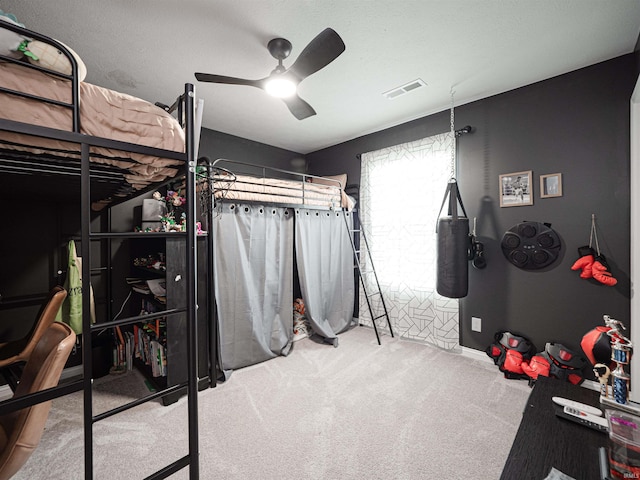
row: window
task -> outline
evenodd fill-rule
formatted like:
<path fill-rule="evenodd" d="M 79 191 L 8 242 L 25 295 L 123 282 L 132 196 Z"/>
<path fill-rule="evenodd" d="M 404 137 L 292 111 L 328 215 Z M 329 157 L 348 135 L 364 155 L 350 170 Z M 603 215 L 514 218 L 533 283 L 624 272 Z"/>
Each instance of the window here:
<path fill-rule="evenodd" d="M 452 134 L 446 133 L 364 154 L 362 158 L 360 217 L 366 234 L 374 265 L 394 328 L 400 330 L 400 335 L 424 340 L 445 348 L 458 347 L 457 301 L 440 297 L 436 292 L 436 222 L 448 182 L 451 177 L 451 162 Z M 360 312 L 368 314 L 366 303 L 362 304 L 362 292 Z M 455 327 L 445 327 L 443 332 L 441 327 L 454 323 Z"/>

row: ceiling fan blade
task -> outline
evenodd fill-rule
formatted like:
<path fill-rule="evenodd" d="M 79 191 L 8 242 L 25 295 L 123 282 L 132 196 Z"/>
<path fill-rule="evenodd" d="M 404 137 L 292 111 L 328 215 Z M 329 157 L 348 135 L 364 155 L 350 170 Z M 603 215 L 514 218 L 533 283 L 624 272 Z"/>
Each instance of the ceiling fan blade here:
<path fill-rule="evenodd" d="M 298 95 L 291 96 L 293 97 L 281 98 L 287 106 L 291 112 L 298 120 L 302 120 L 306 118 L 317 114 L 316 113 L 315 110 L 305 101 L 301 99 Z"/>
<path fill-rule="evenodd" d="M 252 80 L 226 76 L 204 73 L 195 73 L 195 76 L 198 81 L 216 83 L 225 84 L 240 85 L 253 86 L 259 88 L 263 88 L 264 79 L 256 80 Z"/>
<path fill-rule="evenodd" d="M 318 35 L 307 45 L 287 72 L 293 74 L 300 81 L 323 68 L 337 58 L 346 48 L 344 43 L 340 36 L 331 28 L 327 28 Z"/>

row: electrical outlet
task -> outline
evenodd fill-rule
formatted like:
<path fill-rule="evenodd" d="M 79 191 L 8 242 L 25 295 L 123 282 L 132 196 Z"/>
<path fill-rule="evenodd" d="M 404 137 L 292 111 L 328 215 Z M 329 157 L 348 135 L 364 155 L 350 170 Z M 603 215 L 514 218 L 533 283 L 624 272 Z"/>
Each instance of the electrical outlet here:
<path fill-rule="evenodd" d="M 471 327 L 472 331 L 479 332 L 481 332 L 481 318 L 477 317 L 472 317 L 471 320 Z"/>

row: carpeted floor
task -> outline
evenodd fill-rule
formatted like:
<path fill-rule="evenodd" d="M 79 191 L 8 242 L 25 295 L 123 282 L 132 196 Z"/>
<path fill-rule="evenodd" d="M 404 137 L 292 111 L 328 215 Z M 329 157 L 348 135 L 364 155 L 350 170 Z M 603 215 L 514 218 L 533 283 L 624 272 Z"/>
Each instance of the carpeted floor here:
<path fill-rule="evenodd" d="M 382 337 L 383 346 L 378 346 L 372 329 L 359 327 L 341 335 L 339 348 L 305 339 L 295 343 L 290 355 L 235 371 L 227 382 L 199 393 L 199 419 L 200 478 L 245 480 L 294 479 L 485 479 L 498 479 L 516 433 L 530 389 L 524 381 L 506 380 L 494 365 L 406 340 Z M 186 397 L 167 407 L 154 401 L 97 423 L 94 427 L 94 479 L 141 479 L 188 453 Z M 15 476 L 16 480 L 84 479 L 82 412 L 82 392 L 55 400 L 42 441 L 24 468 Z M 136 371 L 97 379 L 94 388 L 95 413 L 118 405 L 147 392 L 143 378 Z M 188 479 L 186 468 L 171 478 Z"/>

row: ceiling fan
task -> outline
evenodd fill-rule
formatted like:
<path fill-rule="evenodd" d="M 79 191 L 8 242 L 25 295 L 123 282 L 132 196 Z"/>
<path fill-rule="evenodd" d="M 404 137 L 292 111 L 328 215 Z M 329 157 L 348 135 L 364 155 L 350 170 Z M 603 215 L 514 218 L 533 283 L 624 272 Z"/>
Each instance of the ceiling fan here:
<path fill-rule="evenodd" d="M 340 36 L 332 28 L 327 28 L 315 37 L 304 49 L 292 65 L 287 70 L 281 62 L 291 54 L 292 44 L 284 38 L 275 38 L 269 41 L 267 47 L 271 55 L 278 60 L 278 64 L 268 77 L 256 80 L 245 79 L 205 73 L 195 73 L 196 79 L 203 82 L 251 86 L 263 89 L 272 95 L 281 98 L 294 116 L 300 120 L 316 114 L 315 110 L 306 102 L 297 95 L 297 85 L 307 77 L 325 67 L 339 56 L 345 49 L 345 45 Z"/>

